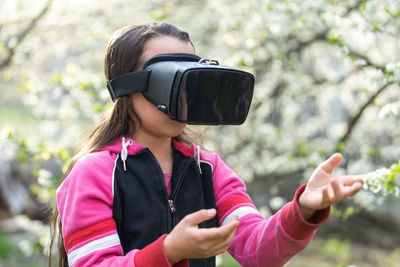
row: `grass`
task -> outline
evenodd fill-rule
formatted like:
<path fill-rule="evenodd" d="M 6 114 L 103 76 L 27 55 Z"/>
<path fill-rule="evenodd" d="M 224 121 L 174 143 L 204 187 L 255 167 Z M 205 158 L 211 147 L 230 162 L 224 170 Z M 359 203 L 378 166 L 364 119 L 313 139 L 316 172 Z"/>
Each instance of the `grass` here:
<path fill-rule="evenodd" d="M 0 108 L 0 122 L 3 123 L 11 124 L 16 123 L 36 123 L 37 121 L 33 115 L 31 110 L 26 107 L 22 105 L 15 105 L 8 103 L 1 103 Z"/>
<path fill-rule="evenodd" d="M 400 266 L 400 247 L 392 251 L 388 251 L 378 248 L 365 246 L 358 244 L 354 244 L 349 240 L 344 240 L 332 239 L 326 240 L 319 238 L 314 238 L 308 247 L 303 251 L 293 257 L 284 267 L 315 267 L 313 266 L 323 267 L 396 267 Z M 218 267 L 237 267 L 241 266 L 227 253 L 221 254 L 221 261 Z"/>
<path fill-rule="evenodd" d="M 0 267 L 12 267 L 16 266 L 21 267 L 43 267 L 45 263 L 45 258 L 41 255 L 36 253 L 29 256 L 24 255 L 23 251 L 15 244 L 7 234 L 0 232 Z"/>
<path fill-rule="evenodd" d="M 35 118 L 31 110 L 26 107 L 22 105 L 14 105 L 7 103 L 0 103 L 0 129 L 7 125 L 14 127 L 15 133 L 19 136 L 23 136 L 29 133 L 38 133 L 38 125 L 40 125 L 40 119 Z"/>
<path fill-rule="evenodd" d="M 0 100 L 0 130 L 7 126 L 11 126 L 15 135 L 19 138 L 28 138 L 32 141 L 33 140 L 39 142 L 44 140 L 48 141 L 57 142 L 61 139 L 60 134 L 65 134 L 65 132 L 75 134 L 74 130 L 82 129 L 77 133 L 77 138 L 81 138 L 79 134 L 82 134 L 93 126 L 93 121 L 77 120 L 70 119 L 55 121 L 40 118 L 35 116 L 30 108 L 20 104 L 4 103 Z M 45 123 L 46 121 L 52 125 L 57 126 L 54 133 L 54 129 L 48 129 Z"/>

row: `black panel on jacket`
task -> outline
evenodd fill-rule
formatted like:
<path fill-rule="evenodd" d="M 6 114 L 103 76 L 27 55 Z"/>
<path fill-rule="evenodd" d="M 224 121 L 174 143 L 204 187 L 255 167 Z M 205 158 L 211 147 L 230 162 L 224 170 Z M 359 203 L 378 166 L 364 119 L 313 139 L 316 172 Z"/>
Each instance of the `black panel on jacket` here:
<path fill-rule="evenodd" d="M 162 234 L 169 233 L 178 222 L 187 215 L 202 209 L 216 208 L 212 177 L 211 165 L 201 163 L 202 175 L 193 157 L 184 156 L 179 150 L 174 150 L 174 161 L 171 185 L 171 194 L 168 198 L 163 172 L 153 154 L 146 148 L 134 155 L 129 155 L 126 161 L 127 170 L 124 171 L 122 159 L 118 158 L 114 174 L 114 189 L 113 214 L 117 227 L 117 231 L 125 254 L 134 249 L 141 249 L 159 238 Z M 190 267 L 215 267 L 215 257 L 204 259 L 190 260 Z M 200 224 L 199 227 L 213 227 L 217 226 L 216 217 Z M 170 199 L 174 202 L 175 212 L 171 212 L 168 201 Z"/>

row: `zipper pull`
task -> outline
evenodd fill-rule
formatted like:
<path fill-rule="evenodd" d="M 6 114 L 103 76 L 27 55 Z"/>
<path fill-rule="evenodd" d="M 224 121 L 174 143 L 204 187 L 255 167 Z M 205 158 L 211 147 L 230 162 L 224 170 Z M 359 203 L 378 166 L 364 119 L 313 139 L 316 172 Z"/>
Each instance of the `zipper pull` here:
<path fill-rule="evenodd" d="M 168 199 L 169 206 L 171 210 L 172 214 L 173 213 L 175 212 L 175 208 L 173 202 L 174 201 L 170 199 L 169 201 Z"/>

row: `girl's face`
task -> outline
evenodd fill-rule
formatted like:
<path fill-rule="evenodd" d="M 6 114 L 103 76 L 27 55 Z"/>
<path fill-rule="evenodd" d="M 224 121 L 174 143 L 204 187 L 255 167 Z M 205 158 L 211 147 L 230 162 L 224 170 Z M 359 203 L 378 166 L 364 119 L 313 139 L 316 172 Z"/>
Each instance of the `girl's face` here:
<path fill-rule="evenodd" d="M 143 93 L 133 93 L 131 97 L 134 112 L 136 113 L 141 123 L 140 126 L 139 135 L 146 134 L 155 137 L 174 137 L 180 134 L 183 130 L 186 124 L 171 119 L 164 113 L 160 111 L 141 94 Z M 194 48 L 189 42 L 183 41 L 171 36 L 161 36 L 152 38 L 145 43 L 141 60 L 142 64 L 155 55 L 169 53 L 187 53 L 194 54 Z M 138 68 L 141 69 L 142 65 Z"/>

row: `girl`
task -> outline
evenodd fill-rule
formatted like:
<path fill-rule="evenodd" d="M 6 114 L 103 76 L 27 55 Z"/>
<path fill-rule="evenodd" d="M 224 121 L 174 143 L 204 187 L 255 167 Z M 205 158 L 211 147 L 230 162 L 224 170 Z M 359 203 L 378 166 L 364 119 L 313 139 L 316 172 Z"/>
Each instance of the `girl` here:
<path fill-rule="evenodd" d="M 360 190 L 363 181 L 357 176 L 332 176 L 332 172 L 342 159 L 341 154 L 335 154 L 318 166 L 308 182 L 297 190 L 292 201 L 275 214 L 266 220 L 260 215 L 245 190 L 245 185 L 237 176 L 215 153 L 207 153 L 188 142 L 183 133 L 185 124 L 171 119 L 144 98 L 141 92 L 117 98 L 111 112 L 94 131 L 70 165 L 66 178 L 57 190 L 57 202 L 60 236 L 60 257 L 59 266 L 134 266 L 138 267 L 189 266 L 215 266 L 215 256 L 227 250 L 242 266 L 282 266 L 294 255 L 306 247 L 318 227 L 328 219 L 331 204 L 353 195 Z M 129 27 L 125 27 L 115 32 L 110 41 L 106 52 L 104 66 L 106 78 L 109 80 L 126 73 L 141 69 L 145 61 L 155 55 L 169 53 L 185 53 L 194 54 L 194 48 L 187 33 L 165 23 L 153 23 Z"/>

